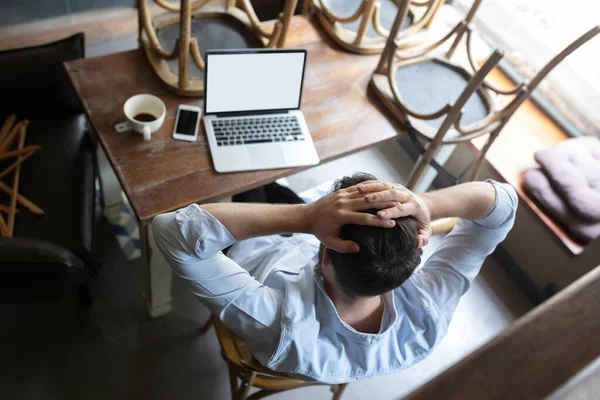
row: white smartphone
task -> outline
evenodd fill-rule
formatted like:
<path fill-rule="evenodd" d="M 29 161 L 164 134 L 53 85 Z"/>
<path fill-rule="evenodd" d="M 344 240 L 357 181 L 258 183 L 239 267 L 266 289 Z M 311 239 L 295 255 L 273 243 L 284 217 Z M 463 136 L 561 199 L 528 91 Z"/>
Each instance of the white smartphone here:
<path fill-rule="evenodd" d="M 173 139 L 188 141 L 194 141 L 197 139 L 198 133 L 199 122 L 201 118 L 201 108 L 195 106 L 185 105 L 179 105 L 173 135 Z"/>

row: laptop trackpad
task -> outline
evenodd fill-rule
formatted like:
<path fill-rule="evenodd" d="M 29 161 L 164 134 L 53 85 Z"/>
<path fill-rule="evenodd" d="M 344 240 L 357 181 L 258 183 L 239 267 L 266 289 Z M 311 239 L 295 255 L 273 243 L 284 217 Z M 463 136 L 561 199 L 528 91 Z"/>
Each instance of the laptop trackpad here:
<path fill-rule="evenodd" d="M 256 149 L 252 149 L 250 152 L 250 157 L 252 165 L 256 167 L 266 168 L 281 167 L 285 165 L 285 160 L 282 149 L 278 146 L 268 146 L 268 148 Z"/>

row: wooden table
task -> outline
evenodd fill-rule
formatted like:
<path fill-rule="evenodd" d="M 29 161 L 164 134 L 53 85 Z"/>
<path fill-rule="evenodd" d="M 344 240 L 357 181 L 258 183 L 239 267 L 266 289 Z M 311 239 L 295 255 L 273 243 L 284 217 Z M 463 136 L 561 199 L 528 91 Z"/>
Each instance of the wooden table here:
<path fill-rule="evenodd" d="M 65 63 L 68 74 L 83 104 L 88 117 L 101 145 L 99 163 L 109 161 L 139 221 L 143 255 L 150 270 L 148 306 L 150 315 L 154 317 L 168 312 L 170 307 L 170 271 L 159 253 L 151 251 L 152 241 L 148 223 L 158 214 L 174 210 L 192 203 L 206 203 L 262 185 L 301 170 L 302 168 L 220 174 L 214 170 L 203 127 L 196 142 L 177 141 L 171 138 L 177 107 L 181 103 L 202 106 L 203 100 L 179 97 L 167 91 L 154 75 L 142 52 L 136 50 L 92 59 L 77 60 Z M 301 108 L 304 113 L 322 163 L 356 152 L 396 137 L 401 127 L 386 117 L 381 106 L 372 94 L 367 94 L 367 86 L 370 76 L 378 61 L 378 56 L 365 56 L 350 54 L 341 50 L 317 27 L 300 15 L 292 19 L 286 48 L 307 48 L 308 54 Z M 152 140 L 147 142 L 137 133 L 117 134 L 114 124 L 125 120 L 123 105 L 127 98 L 138 93 L 151 93 L 161 98 L 167 106 L 167 117 L 162 127 L 152 135 Z M 120 208 L 120 189 L 115 190 L 109 174 L 103 171 L 103 193 L 108 211 Z"/>

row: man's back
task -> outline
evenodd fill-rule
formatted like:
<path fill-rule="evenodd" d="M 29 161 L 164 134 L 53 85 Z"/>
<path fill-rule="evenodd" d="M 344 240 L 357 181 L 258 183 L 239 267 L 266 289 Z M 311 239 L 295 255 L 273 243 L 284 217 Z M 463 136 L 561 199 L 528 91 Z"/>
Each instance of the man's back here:
<path fill-rule="evenodd" d="M 328 383 L 338 383 L 393 372 L 407 367 L 426 357 L 444 336 L 459 299 L 477 274 L 484 259 L 507 234 L 513 223 L 517 202 L 514 190 L 506 185 L 494 184 L 496 192 L 495 203 L 487 215 L 476 221 L 461 220 L 419 270 L 399 287 L 382 295 L 384 310 L 379 333 L 360 333 L 341 319 L 324 285 L 318 266 L 319 241 L 312 235 L 296 234 L 291 237 L 272 235 L 245 240 L 234 244 L 226 257 L 219 251 L 234 242 L 232 235 L 225 226 L 205 210 L 193 205 L 178 212 L 157 217 L 154 224 L 156 241 L 176 273 L 190 281 L 193 292 L 230 328 L 247 341 L 254 356 L 267 367 Z"/>

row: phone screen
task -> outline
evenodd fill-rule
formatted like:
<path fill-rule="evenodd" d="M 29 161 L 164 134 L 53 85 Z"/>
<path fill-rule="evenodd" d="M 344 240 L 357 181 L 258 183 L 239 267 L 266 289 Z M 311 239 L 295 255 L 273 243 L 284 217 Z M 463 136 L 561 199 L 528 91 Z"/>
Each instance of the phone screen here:
<path fill-rule="evenodd" d="M 199 112 L 182 109 L 179 109 L 178 114 L 178 121 L 175 132 L 176 134 L 194 136 L 196 132 L 195 130 L 199 116 Z"/>

